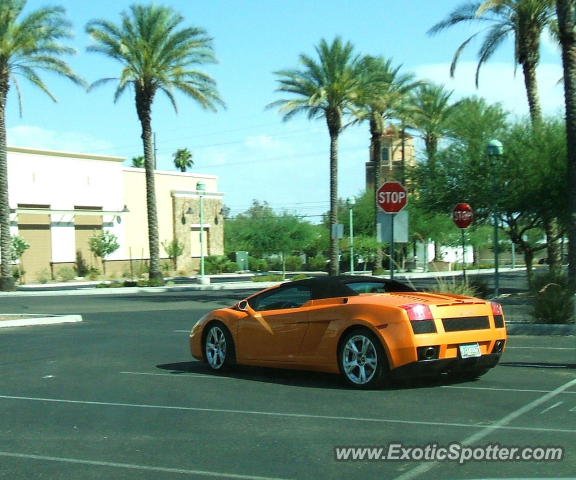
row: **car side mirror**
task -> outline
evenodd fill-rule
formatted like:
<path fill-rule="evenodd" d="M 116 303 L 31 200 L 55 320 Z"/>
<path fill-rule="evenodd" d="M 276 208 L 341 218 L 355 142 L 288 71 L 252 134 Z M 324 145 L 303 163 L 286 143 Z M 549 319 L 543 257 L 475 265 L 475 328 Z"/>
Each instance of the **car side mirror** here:
<path fill-rule="evenodd" d="M 249 313 L 251 309 L 250 308 L 248 303 L 247 300 L 241 300 L 237 305 L 238 309 L 245 312 Z"/>

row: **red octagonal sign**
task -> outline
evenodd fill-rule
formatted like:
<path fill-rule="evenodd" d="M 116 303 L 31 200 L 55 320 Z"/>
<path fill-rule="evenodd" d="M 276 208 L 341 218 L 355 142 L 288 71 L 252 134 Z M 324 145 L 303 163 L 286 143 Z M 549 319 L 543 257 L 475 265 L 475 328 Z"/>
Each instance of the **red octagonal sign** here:
<path fill-rule="evenodd" d="M 387 213 L 397 213 L 403 209 L 408 202 L 408 195 L 404 186 L 398 182 L 385 182 L 377 191 L 377 206 Z"/>
<path fill-rule="evenodd" d="M 466 203 L 458 203 L 455 207 L 452 213 L 453 221 L 459 228 L 464 229 L 468 227 L 472 223 L 474 219 L 474 214 L 472 209 L 470 205 Z"/>

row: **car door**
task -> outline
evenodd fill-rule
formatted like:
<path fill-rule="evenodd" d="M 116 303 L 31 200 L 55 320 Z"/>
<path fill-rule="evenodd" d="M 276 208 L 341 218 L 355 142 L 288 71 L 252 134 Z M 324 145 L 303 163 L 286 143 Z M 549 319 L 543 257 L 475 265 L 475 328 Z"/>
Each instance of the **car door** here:
<path fill-rule="evenodd" d="M 309 322 L 309 309 L 306 305 L 311 299 L 311 292 L 309 286 L 299 285 L 286 285 L 251 298 L 248 303 L 253 311 L 249 313 L 239 321 L 238 340 L 239 347 L 236 352 L 240 357 L 248 360 L 294 362 L 298 353 Z"/>

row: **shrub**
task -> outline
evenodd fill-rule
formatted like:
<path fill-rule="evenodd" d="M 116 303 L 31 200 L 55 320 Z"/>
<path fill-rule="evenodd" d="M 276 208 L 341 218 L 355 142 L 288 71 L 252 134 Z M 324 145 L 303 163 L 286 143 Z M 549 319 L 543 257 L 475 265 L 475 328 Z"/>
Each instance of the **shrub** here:
<path fill-rule="evenodd" d="M 564 274 L 555 274 L 547 273 L 534 277 L 531 287 L 532 299 L 532 315 L 534 323 L 555 324 L 566 324 L 574 321 L 574 300 L 573 295 L 568 286 L 567 276 Z"/>
<path fill-rule="evenodd" d="M 86 262 L 83 257 L 82 252 L 78 250 L 76 253 L 76 267 L 77 275 L 81 277 L 85 277 L 89 272 L 89 268 Z"/>
<path fill-rule="evenodd" d="M 486 298 L 490 295 L 491 291 L 486 281 L 478 277 L 473 277 L 468 280 L 469 285 L 475 290 L 477 296 L 481 298 Z"/>
<path fill-rule="evenodd" d="M 87 277 L 90 281 L 94 281 L 98 279 L 100 275 L 100 271 L 96 268 L 94 267 L 90 267 L 88 270 Z"/>
<path fill-rule="evenodd" d="M 297 256 L 287 256 L 285 260 L 285 264 L 286 270 L 291 271 L 297 271 L 302 269 L 303 262 L 301 257 Z"/>
<path fill-rule="evenodd" d="M 239 269 L 237 262 L 229 261 L 224 265 L 224 272 L 227 273 L 233 273 L 238 271 Z"/>
<path fill-rule="evenodd" d="M 473 297 L 478 295 L 478 292 L 472 283 L 468 282 L 470 281 L 454 277 L 448 278 L 442 278 L 440 277 L 436 279 L 436 285 L 435 290 L 444 293 L 448 293 L 460 295 L 471 296 Z"/>
<path fill-rule="evenodd" d="M 268 271 L 269 267 L 268 263 L 265 259 L 261 259 L 253 257 L 249 257 L 249 269 L 252 271 L 259 272 Z"/>
<path fill-rule="evenodd" d="M 327 258 L 323 255 L 321 254 L 317 254 L 317 255 L 313 257 L 308 259 L 307 268 L 310 271 L 325 271 L 327 267 Z"/>
<path fill-rule="evenodd" d="M 291 281 L 296 281 L 305 279 L 309 278 L 309 276 L 305 274 L 298 274 L 291 278 Z"/>
<path fill-rule="evenodd" d="M 284 280 L 282 276 L 283 275 L 260 275 L 252 277 L 252 281 L 255 282 L 269 282 L 280 281 Z"/>
<path fill-rule="evenodd" d="M 218 256 L 214 255 L 205 257 L 204 261 L 205 273 L 208 274 L 219 274 L 225 272 L 226 264 L 231 262 L 224 256 Z"/>
<path fill-rule="evenodd" d="M 57 272 L 56 273 L 56 279 L 59 281 L 63 282 L 67 282 L 72 280 L 76 278 L 76 272 L 74 268 L 66 266 L 59 268 Z"/>
<path fill-rule="evenodd" d="M 37 281 L 42 284 L 46 284 L 51 278 L 50 272 L 46 269 L 40 270 L 42 271 L 37 272 L 36 277 Z"/>

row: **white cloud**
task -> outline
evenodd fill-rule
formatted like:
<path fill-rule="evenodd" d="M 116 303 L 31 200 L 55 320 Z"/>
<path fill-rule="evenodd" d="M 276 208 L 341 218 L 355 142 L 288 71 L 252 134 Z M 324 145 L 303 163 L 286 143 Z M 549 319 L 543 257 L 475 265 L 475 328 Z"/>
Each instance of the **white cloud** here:
<path fill-rule="evenodd" d="M 83 132 L 59 132 L 34 126 L 24 125 L 8 128 L 7 133 L 8 145 L 21 147 L 65 151 L 107 155 L 113 154 L 114 147 L 112 143 L 98 138 Z"/>
<path fill-rule="evenodd" d="M 415 72 L 419 78 L 428 79 L 454 90 L 457 97 L 476 95 L 486 98 L 490 102 L 499 102 L 514 115 L 525 115 L 529 113 L 522 72 L 519 67 L 515 73 L 513 64 L 495 62 L 484 65 L 481 70 L 479 88 L 475 89 L 475 82 L 476 62 L 463 62 L 458 65 L 454 78 L 449 77 L 449 63 L 435 64 L 424 64 L 415 68 Z M 564 103 L 563 90 L 559 81 L 562 77 L 562 67 L 558 64 L 544 63 L 539 65 L 537 74 L 539 93 L 543 111 L 547 114 L 554 114 L 560 111 Z"/>
<path fill-rule="evenodd" d="M 257 136 L 250 136 L 245 139 L 245 146 L 249 148 L 262 149 L 266 149 L 278 147 L 279 143 L 274 138 L 268 135 L 259 135 Z"/>

